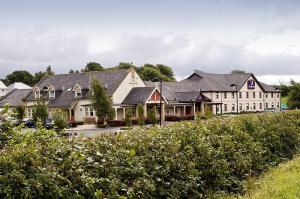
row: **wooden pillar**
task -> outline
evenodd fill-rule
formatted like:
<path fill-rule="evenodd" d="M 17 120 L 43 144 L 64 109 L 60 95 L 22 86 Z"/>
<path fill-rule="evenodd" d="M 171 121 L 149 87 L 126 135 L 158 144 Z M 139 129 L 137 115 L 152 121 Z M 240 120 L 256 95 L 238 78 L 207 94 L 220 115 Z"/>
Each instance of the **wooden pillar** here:
<path fill-rule="evenodd" d="M 115 120 L 119 119 L 117 118 L 118 114 L 117 112 L 117 108 L 114 108 L 115 112 L 115 115 L 114 120 Z"/>
<path fill-rule="evenodd" d="M 196 106 L 194 102 L 193 104 L 193 114 L 195 117 L 196 113 Z"/>
<path fill-rule="evenodd" d="M 162 118 L 161 116 L 163 123 L 165 120 L 165 105 L 166 104 L 162 103 Z"/>
<path fill-rule="evenodd" d="M 205 101 L 201 102 L 201 114 L 204 115 L 205 114 L 205 110 L 203 109 L 205 109 L 204 102 Z"/>
<path fill-rule="evenodd" d="M 183 114 L 185 117 L 186 113 L 186 106 L 183 106 Z"/>
<path fill-rule="evenodd" d="M 176 106 L 173 106 L 173 115 L 176 115 Z"/>
<path fill-rule="evenodd" d="M 123 119 L 125 119 L 126 115 L 126 108 L 123 108 Z"/>
<path fill-rule="evenodd" d="M 143 106 L 144 110 L 144 117 L 147 117 L 147 106 L 146 102 Z"/>

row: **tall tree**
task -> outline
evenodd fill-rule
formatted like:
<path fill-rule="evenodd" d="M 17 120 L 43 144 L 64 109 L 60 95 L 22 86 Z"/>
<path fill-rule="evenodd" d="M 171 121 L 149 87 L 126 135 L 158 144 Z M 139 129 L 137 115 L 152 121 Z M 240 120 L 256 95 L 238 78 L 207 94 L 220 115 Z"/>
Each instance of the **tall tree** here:
<path fill-rule="evenodd" d="M 55 75 L 55 74 L 52 70 L 51 66 L 50 65 L 46 68 L 45 75 L 48 76 Z"/>
<path fill-rule="evenodd" d="M 102 65 L 96 62 L 90 62 L 88 63 L 87 64 L 84 69 L 80 70 L 83 72 L 96 71 L 102 71 L 105 69 L 101 66 Z"/>
<path fill-rule="evenodd" d="M 41 99 L 37 101 L 37 102 L 34 106 L 33 116 L 33 120 L 37 123 L 39 121 L 44 125 L 46 120 L 48 117 L 48 109 L 45 101 L 43 97 Z"/>
<path fill-rule="evenodd" d="M 12 73 L 6 76 L 7 82 L 9 84 L 11 84 L 17 82 L 22 82 L 26 84 L 31 85 L 31 86 L 34 85 L 35 81 L 34 83 L 34 78 L 32 74 L 27 71 L 19 70 L 21 71 L 15 71 Z"/>
<path fill-rule="evenodd" d="M 112 119 L 114 116 L 115 111 L 114 110 L 110 99 L 107 95 L 104 89 L 101 85 L 99 81 L 95 78 L 93 78 L 92 81 L 92 88 L 93 92 L 92 101 L 92 106 L 95 111 L 96 111 L 96 115 L 98 119 L 98 121 L 103 121 L 105 125 L 107 120 L 108 119 Z"/>
<path fill-rule="evenodd" d="M 174 73 L 171 67 L 161 64 L 157 64 L 157 66 L 162 74 L 174 81 L 175 81 Z"/>
<path fill-rule="evenodd" d="M 120 62 L 116 67 L 116 68 L 121 69 L 128 69 L 134 67 L 134 68 L 136 67 L 132 64 L 134 63 Z"/>
<path fill-rule="evenodd" d="M 300 106 L 300 83 L 296 83 L 296 82 L 292 80 L 291 82 L 291 86 L 290 91 L 288 95 L 288 99 L 287 104 L 288 102 L 288 107 L 293 109 L 294 108 L 298 108 L 299 110 Z"/>

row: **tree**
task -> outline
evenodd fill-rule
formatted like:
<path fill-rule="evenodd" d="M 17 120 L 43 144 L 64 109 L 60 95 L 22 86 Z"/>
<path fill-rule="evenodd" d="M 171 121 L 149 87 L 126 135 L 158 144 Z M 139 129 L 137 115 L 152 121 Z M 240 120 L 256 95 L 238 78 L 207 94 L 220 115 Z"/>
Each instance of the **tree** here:
<path fill-rule="evenodd" d="M 299 110 L 300 106 L 300 83 L 296 83 L 295 81 L 291 80 L 291 86 L 290 91 L 288 95 L 288 99 L 287 101 L 288 107 L 294 109 L 294 108 L 298 108 Z"/>
<path fill-rule="evenodd" d="M 55 128 L 57 132 L 61 132 L 63 129 L 67 128 L 68 124 L 68 123 L 65 117 L 64 118 L 64 114 L 60 111 L 56 111 L 53 115 L 54 127 Z"/>
<path fill-rule="evenodd" d="M 161 64 L 157 64 L 157 66 L 159 69 L 161 73 L 162 74 L 167 77 L 171 80 L 175 81 L 174 73 L 171 67 Z"/>
<path fill-rule="evenodd" d="M 23 105 L 19 105 L 21 106 L 18 106 L 15 108 L 16 114 L 17 119 L 20 121 L 22 120 L 25 114 L 25 107 Z"/>
<path fill-rule="evenodd" d="M 278 89 L 281 91 L 281 96 L 283 97 L 288 96 L 288 94 L 290 91 L 292 86 L 288 85 L 281 83 L 283 84 L 277 85 L 274 87 Z"/>
<path fill-rule="evenodd" d="M 71 68 L 69 71 L 69 74 L 73 74 L 74 72 L 73 68 L 72 70 Z"/>
<path fill-rule="evenodd" d="M 44 99 L 39 99 L 41 100 L 38 100 L 36 104 L 34 106 L 33 115 L 33 119 L 35 122 L 36 123 L 40 121 L 42 124 L 43 125 L 44 125 L 46 120 L 48 117 L 48 109 L 46 103 Z"/>
<path fill-rule="evenodd" d="M 116 67 L 118 69 L 129 69 L 133 67 L 135 68 L 135 65 L 134 67 L 133 63 L 120 62 Z"/>
<path fill-rule="evenodd" d="M 159 68 L 160 67 L 150 64 L 144 64 L 144 66 L 137 68 L 137 71 L 141 78 L 145 81 L 150 81 L 154 79 L 154 78 L 158 78 L 163 80 L 164 81 L 174 81 L 174 76 L 173 79 L 163 74 L 162 73 Z M 166 74 L 170 75 L 170 71 L 168 72 L 167 73 L 168 69 L 163 65 L 160 65 L 161 70 Z"/>
<path fill-rule="evenodd" d="M 243 74 L 246 72 L 244 70 L 234 69 L 236 70 L 232 70 L 231 73 L 232 74 Z"/>
<path fill-rule="evenodd" d="M 34 74 L 34 84 L 38 83 L 43 77 L 48 76 L 55 75 L 55 74 L 52 70 L 50 64 L 46 69 L 45 71 L 40 71 Z"/>
<path fill-rule="evenodd" d="M 139 103 L 137 107 L 138 117 L 138 122 L 140 126 L 143 126 L 144 124 L 144 109 L 143 104 Z"/>
<path fill-rule="evenodd" d="M 46 76 L 50 76 L 55 74 L 52 70 L 50 64 L 46 69 L 45 74 Z"/>
<path fill-rule="evenodd" d="M 112 119 L 114 116 L 114 110 L 112 106 L 110 98 L 107 95 L 105 91 L 98 80 L 95 78 L 93 78 L 92 81 L 92 88 L 93 92 L 92 101 L 92 106 L 95 111 L 99 122 L 99 119 L 104 122 L 105 125 L 107 120 L 108 119 Z"/>
<path fill-rule="evenodd" d="M 153 126 L 155 126 L 156 123 L 157 125 L 158 119 L 157 121 L 157 116 L 155 111 L 154 108 L 152 109 L 150 109 L 148 113 L 148 116 L 150 121 Z"/>
<path fill-rule="evenodd" d="M 83 70 L 82 68 L 82 72 L 97 71 L 102 71 L 105 69 L 98 63 L 94 62 L 91 62 L 87 63 L 87 64 Z"/>
<path fill-rule="evenodd" d="M 7 82 L 8 84 L 12 84 L 16 82 L 22 82 L 26 84 L 31 85 L 31 86 L 34 85 L 35 81 L 34 83 L 34 78 L 32 74 L 31 74 L 27 71 L 19 70 L 21 71 L 15 71 L 12 73 L 6 76 Z"/>

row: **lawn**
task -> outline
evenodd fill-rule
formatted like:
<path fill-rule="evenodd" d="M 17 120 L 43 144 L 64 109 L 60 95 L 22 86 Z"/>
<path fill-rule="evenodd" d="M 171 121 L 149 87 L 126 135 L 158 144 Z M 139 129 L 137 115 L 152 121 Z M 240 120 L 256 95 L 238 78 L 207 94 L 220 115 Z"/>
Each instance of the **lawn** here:
<path fill-rule="evenodd" d="M 250 188 L 247 193 L 242 199 L 296 199 L 300 198 L 300 155 L 294 159 L 286 163 L 284 163 L 275 168 L 272 169 L 268 172 L 259 180 L 254 182 L 248 181 L 248 184 Z"/>

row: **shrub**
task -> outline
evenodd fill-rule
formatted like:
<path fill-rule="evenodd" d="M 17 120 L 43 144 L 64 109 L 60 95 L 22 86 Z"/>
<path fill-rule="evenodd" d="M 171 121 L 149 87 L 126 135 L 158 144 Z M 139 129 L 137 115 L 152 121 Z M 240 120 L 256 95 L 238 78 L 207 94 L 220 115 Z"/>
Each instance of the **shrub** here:
<path fill-rule="evenodd" d="M 150 109 L 148 113 L 148 117 L 150 121 L 150 122 L 154 127 L 156 123 L 157 124 L 158 121 L 156 113 L 154 109 Z"/>
<path fill-rule="evenodd" d="M 126 109 L 125 118 L 126 125 L 127 127 L 131 127 L 132 125 L 131 116 L 132 118 L 132 109 Z"/>
<path fill-rule="evenodd" d="M 228 193 L 242 193 L 244 189 L 244 182 L 248 177 L 261 174 L 270 166 L 276 165 L 293 157 L 298 150 L 299 144 L 300 120 L 300 111 L 273 113 L 256 115 L 252 114 L 229 118 L 216 118 L 199 122 L 181 122 L 161 129 L 156 127 L 148 129 L 141 128 L 115 135 L 101 136 L 92 139 L 78 138 L 65 138 L 57 137 L 54 133 L 42 129 L 35 132 L 17 133 L 0 152 L 0 198 L 7 198 L 146 198 L 207 198 Z"/>
<path fill-rule="evenodd" d="M 60 132 L 66 128 L 67 128 L 68 124 L 68 123 L 65 117 L 64 118 L 64 114 L 60 111 L 56 111 L 53 115 L 54 127 L 57 131 L 58 132 Z"/>

